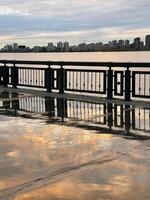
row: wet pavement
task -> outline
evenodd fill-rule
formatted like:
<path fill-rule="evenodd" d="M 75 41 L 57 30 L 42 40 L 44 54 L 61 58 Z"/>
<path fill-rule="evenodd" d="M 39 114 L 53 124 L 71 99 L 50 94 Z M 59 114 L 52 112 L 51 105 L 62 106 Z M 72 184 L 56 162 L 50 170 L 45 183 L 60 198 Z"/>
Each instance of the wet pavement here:
<path fill-rule="evenodd" d="M 150 108 L 139 108 L 116 105 L 106 105 L 98 103 L 76 101 L 70 100 L 61 100 L 27 96 L 7 94 L 3 95 L 3 99 L 1 95 L 0 106 L 0 199 L 5 200 L 9 199 L 16 200 L 95 200 L 150 200 L 150 194 L 149 187 L 150 181 Z M 12 101 L 8 98 L 13 97 Z"/>

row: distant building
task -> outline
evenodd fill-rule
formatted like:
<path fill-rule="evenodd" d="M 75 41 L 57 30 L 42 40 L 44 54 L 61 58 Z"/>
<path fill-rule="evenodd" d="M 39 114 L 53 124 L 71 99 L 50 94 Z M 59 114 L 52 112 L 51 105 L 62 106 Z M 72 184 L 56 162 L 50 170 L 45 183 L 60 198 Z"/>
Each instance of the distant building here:
<path fill-rule="evenodd" d="M 47 47 L 47 51 L 53 51 L 53 43 L 51 42 L 49 42 Z"/>
<path fill-rule="evenodd" d="M 12 45 L 5 45 L 4 47 L 4 51 L 10 52 L 11 50 L 12 52 L 13 47 L 12 49 Z"/>
<path fill-rule="evenodd" d="M 26 50 L 26 46 L 24 45 L 19 45 L 18 47 L 18 51 L 23 52 L 27 51 Z"/>
<path fill-rule="evenodd" d="M 66 52 L 70 51 L 69 50 L 69 42 L 65 41 L 67 42 L 64 42 L 63 46 L 63 50 Z"/>
<path fill-rule="evenodd" d="M 150 35 L 146 35 L 145 40 L 145 47 L 149 49 L 150 49 Z"/>
<path fill-rule="evenodd" d="M 48 47 L 52 48 L 53 47 L 53 43 L 51 42 L 49 42 L 48 45 Z"/>
<path fill-rule="evenodd" d="M 125 46 L 128 47 L 129 47 L 130 43 L 130 41 L 129 40 L 125 40 Z"/>
<path fill-rule="evenodd" d="M 118 41 L 118 45 L 120 48 L 124 47 L 125 43 L 124 40 L 120 40 Z"/>
<path fill-rule="evenodd" d="M 87 44 L 86 43 L 82 43 L 78 45 L 80 51 L 86 51 L 87 49 Z"/>
<path fill-rule="evenodd" d="M 63 51 L 63 42 L 59 41 L 57 44 L 57 50 L 59 51 Z"/>
<path fill-rule="evenodd" d="M 40 52 L 41 47 L 39 46 L 34 46 L 33 49 L 34 52 Z"/>
<path fill-rule="evenodd" d="M 75 46 L 70 46 L 69 50 L 72 52 L 78 52 L 79 51 L 79 47 L 74 45 Z"/>
<path fill-rule="evenodd" d="M 144 46 L 144 42 L 142 41 L 140 41 L 140 48 L 141 50 Z"/>
<path fill-rule="evenodd" d="M 13 43 L 13 47 L 12 47 L 14 51 L 17 51 L 18 49 L 18 43 Z"/>
<path fill-rule="evenodd" d="M 140 37 L 136 37 L 134 40 L 134 48 L 136 49 L 140 49 Z"/>
<path fill-rule="evenodd" d="M 108 44 L 109 48 L 113 48 L 113 44 L 112 41 L 108 41 Z"/>
<path fill-rule="evenodd" d="M 112 43 L 113 48 L 117 48 L 118 44 L 117 40 L 113 40 Z"/>

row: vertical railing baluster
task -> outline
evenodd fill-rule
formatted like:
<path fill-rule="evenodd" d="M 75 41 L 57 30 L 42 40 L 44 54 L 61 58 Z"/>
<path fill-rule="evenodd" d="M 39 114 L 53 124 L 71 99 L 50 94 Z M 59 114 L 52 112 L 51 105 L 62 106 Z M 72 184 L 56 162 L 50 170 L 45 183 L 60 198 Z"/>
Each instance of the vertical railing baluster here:
<path fill-rule="evenodd" d="M 89 72 L 87 72 L 87 91 L 89 91 Z"/>
<path fill-rule="evenodd" d="M 107 74 L 108 72 L 107 77 L 107 99 L 112 99 L 113 97 L 113 72 L 112 67 L 109 67 L 109 71 L 108 69 Z"/>
<path fill-rule="evenodd" d="M 144 97 L 146 94 L 146 75 L 144 73 Z"/>
<path fill-rule="evenodd" d="M 125 101 L 130 101 L 131 99 L 131 70 L 130 72 L 129 68 L 128 66 L 125 72 Z"/>

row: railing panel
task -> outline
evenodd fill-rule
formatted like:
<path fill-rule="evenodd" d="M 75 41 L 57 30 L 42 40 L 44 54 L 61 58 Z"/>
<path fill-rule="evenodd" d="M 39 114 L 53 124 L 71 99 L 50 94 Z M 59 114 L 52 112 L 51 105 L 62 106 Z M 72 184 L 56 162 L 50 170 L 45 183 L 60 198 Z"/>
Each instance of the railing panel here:
<path fill-rule="evenodd" d="M 37 68 L 20 68 L 19 66 L 18 71 L 18 86 L 32 87 L 45 88 L 45 69 L 39 68 L 41 69 Z"/>
<path fill-rule="evenodd" d="M 132 75 L 132 95 L 133 97 L 146 98 L 150 98 L 150 71 L 145 71 L 143 72 L 139 71 L 135 71 L 137 72 L 133 72 Z"/>
<path fill-rule="evenodd" d="M 124 80 L 124 76 L 123 78 L 124 72 L 122 71 L 115 71 L 114 74 L 114 95 L 121 96 L 123 96 Z"/>
<path fill-rule="evenodd" d="M 59 82 L 58 84 L 59 78 L 59 69 L 52 69 L 52 89 L 58 90 L 59 88 Z"/>
<path fill-rule="evenodd" d="M 106 94 L 106 71 L 104 70 L 86 70 L 70 69 L 66 69 L 66 85 L 65 89 L 66 91 L 83 92 L 91 93 Z"/>

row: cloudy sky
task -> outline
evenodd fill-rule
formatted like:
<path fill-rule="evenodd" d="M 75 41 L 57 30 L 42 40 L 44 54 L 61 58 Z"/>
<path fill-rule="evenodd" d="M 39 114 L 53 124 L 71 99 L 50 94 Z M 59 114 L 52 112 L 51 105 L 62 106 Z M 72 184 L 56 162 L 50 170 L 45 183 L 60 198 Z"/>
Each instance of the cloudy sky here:
<path fill-rule="evenodd" d="M 132 39 L 137 36 L 141 36 L 143 40 L 146 34 L 150 34 L 150 0 L 134 0 L 136 1 L 128 0 L 0 0 L 0 46 L 1 46 L 7 43 L 19 42 L 21 44 L 27 44 L 31 46 L 36 45 L 44 45 L 48 42 L 55 42 L 59 40 L 66 40 L 73 44 L 81 42 L 93 42 L 106 41 L 116 39 Z"/>

